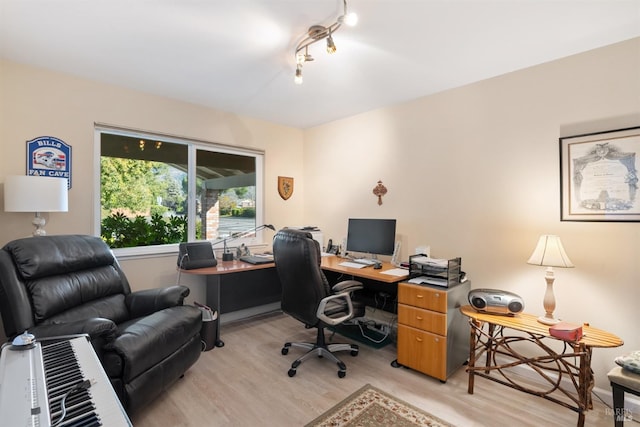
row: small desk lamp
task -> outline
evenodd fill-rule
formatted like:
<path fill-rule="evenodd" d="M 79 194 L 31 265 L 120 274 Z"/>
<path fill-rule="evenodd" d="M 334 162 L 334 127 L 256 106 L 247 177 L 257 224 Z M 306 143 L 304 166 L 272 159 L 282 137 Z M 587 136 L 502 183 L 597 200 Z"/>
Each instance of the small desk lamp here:
<path fill-rule="evenodd" d="M 25 176 L 6 176 L 4 184 L 4 210 L 7 212 L 31 212 L 35 213 L 35 217 L 32 222 L 35 228 L 32 236 L 43 236 L 47 234 L 44 229 L 45 219 L 39 215 L 42 212 L 68 212 L 68 196 L 67 179 L 59 178 L 24 175 Z"/>
<path fill-rule="evenodd" d="M 234 234 L 228 237 L 223 239 L 223 243 L 224 247 L 223 252 L 223 261 L 232 261 L 234 258 L 233 253 L 228 251 L 227 242 L 232 241 L 245 236 L 250 233 L 256 232 L 261 230 L 265 228 L 268 228 L 275 231 L 275 227 L 270 224 L 265 224 L 255 228 Z"/>
<path fill-rule="evenodd" d="M 527 262 L 532 265 L 547 266 L 545 278 L 547 285 L 543 303 L 546 314 L 542 317 L 537 318 L 539 322 L 547 325 L 552 325 L 560 322 L 552 316 L 556 305 L 555 298 L 553 291 L 554 276 L 553 267 L 570 268 L 574 266 L 568 257 L 563 247 L 559 236 L 553 235 L 544 235 L 541 236 L 533 253 Z"/>

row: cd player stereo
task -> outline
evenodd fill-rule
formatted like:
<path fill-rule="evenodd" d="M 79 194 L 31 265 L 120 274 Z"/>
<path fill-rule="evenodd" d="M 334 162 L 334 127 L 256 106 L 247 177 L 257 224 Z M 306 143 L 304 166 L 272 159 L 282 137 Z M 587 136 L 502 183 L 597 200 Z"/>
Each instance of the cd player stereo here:
<path fill-rule="evenodd" d="M 468 300 L 472 307 L 478 311 L 496 314 L 513 315 L 524 311 L 524 303 L 521 297 L 511 292 L 495 289 L 473 289 L 468 294 Z"/>

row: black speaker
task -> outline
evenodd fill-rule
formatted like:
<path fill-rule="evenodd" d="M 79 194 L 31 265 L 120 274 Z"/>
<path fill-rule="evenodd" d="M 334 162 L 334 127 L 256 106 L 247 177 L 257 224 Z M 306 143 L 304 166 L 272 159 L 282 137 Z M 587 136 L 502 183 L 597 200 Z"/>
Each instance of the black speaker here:
<path fill-rule="evenodd" d="M 178 267 L 186 270 L 217 266 L 217 261 L 210 242 L 206 241 L 201 241 L 199 242 L 183 242 L 179 244 L 179 251 L 177 263 Z"/>
<path fill-rule="evenodd" d="M 470 291 L 468 295 L 468 300 L 472 307 L 478 311 L 496 314 L 502 314 L 513 315 L 524 311 L 524 302 L 521 297 L 513 293 L 506 291 L 494 289 L 476 289 Z"/>

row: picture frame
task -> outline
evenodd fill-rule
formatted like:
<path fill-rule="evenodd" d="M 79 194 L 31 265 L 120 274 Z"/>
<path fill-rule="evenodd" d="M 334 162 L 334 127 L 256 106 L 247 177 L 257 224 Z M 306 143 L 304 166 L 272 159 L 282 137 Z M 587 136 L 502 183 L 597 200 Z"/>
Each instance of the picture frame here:
<path fill-rule="evenodd" d="M 638 188 L 638 165 L 640 149 L 640 126 L 587 134 L 563 137 L 559 139 L 560 153 L 561 221 L 640 222 L 640 204 Z"/>

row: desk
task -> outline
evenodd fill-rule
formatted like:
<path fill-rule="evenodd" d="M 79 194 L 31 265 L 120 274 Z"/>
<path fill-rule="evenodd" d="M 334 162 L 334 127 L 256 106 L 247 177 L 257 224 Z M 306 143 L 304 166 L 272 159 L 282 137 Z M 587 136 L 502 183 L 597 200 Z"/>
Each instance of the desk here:
<path fill-rule="evenodd" d="M 381 262 L 383 268 L 379 269 L 374 269 L 373 266 L 368 266 L 361 268 L 346 267 L 339 264 L 350 260 L 336 256 L 323 256 L 321 260 L 321 268 L 324 270 L 350 275 L 355 277 L 373 280 L 379 282 L 392 284 L 408 279 L 408 269 L 405 275 L 401 276 L 396 276 L 388 274 L 384 274 L 385 271 L 397 268 L 388 262 Z"/>
<path fill-rule="evenodd" d="M 585 325 L 583 327 L 583 338 L 576 342 L 563 341 L 550 336 L 548 326 L 538 322 L 536 316 L 523 313 L 513 316 L 496 315 L 478 312 L 469 305 L 464 305 L 460 310 L 468 318 L 471 326 L 470 341 L 470 353 L 468 367 L 468 393 L 473 394 L 475 376 L 480 376 L 524 392 L 544 398 L 578 412 L 578 427 L 584 426 L 585 412 L 593 407 L 591 396 L 594 380 L 591 364 L 592 348 L 602 348 L 617 347 L 623 344 L 622 340 L 613 334 Z M 530 368 L 543 380 L 543 384 L 536 386 L 520 384 L 509 368 L 525 365 Z M 475 366 L 483 353 L 487 353 L 484 366 Z M 521 343 L 527 343 L 527 355 L 518 352 Z M 530 356 L 531 342 L 540 354 Z M 553 349 L 556 345 L 563 348 L 559 353 Z"/>
<path fill-rule="evenodd" d="M 364 289 L 358 292 L 358 300 L 368 306 L 392 313 L 397 313 L 396 295 L 397 293 L 397 283 L 408 279 L 408 269 L 403 276 L 396 276 L 388 274 L 384 274 L 384 272 L 395 268 L 390 262 L 382 262 L 382 269 L 375 269 L 371 266 L 360 268 L 341 266 L 340 263 L 350 260 L 334 256 L 323 256 L 321 262 L 321 266 L 330 283 L 336 283 L 345 279 L 345 277 L 360 281 L 363 285 Z"/>
<path fill-rule="evenodd" d="M 228 312 L 227 307 L 237 308 L 238 304 L 250 299 L 251 306 L 263 305 L 269 309 L 279 308 L 281 289 L 274 263 L 255 265 L 236 260 L 230 261 L 224 261 L 218 260 L 218 266 L 187 270 L 182 269 L 181 273 L 200 275 L 206 276 L 206 304 L 218 311 L 218 321 L 216 327 L 216 347 L 224 347 L 224 343 L 220 338 L 220 326 L 222 314 Z M 342 262 L 347 260 L 334 256 L 322 257 L 321 269 L 390 284 L 406 279 L 409 274 L 400 277 L 382 273 L 385 271 L 394 268 L 392 264 L 384 261 L 382 268 L 377 270 L 371 266 L 358 269 L 338 265 Z M 253 286 L 253 292 L 242 292 L 241 287 L 249 287 Z M 223 292 L 233 293 L 227 299 L 220 297 Z M 262 292 L 263 296 L 255 296 Z"/>
<path fill-rule="evenodd" d="M 187 270 L 182 269 L 181 273 L 200 275 L 206 276 L 206 304 L 218 311 L 218 319 L 216 327 L 216 347 L 224 347 L 224 343 L 220 338 L 220 326 L 222 313 L 232 311 L 226 308 L 236 309 L 243 306 L 237 303 L 246 303 L 249 298 L 253 305 L 274 304 L 280 300 L 281 289 L 274 263 L 255 265 L 236 260 L 230 261 L 223 261 L 219 260 L 217 266 Z M 233 294 L 224 301 L 221 297 L 221 292 L 227 292 Z"/>

